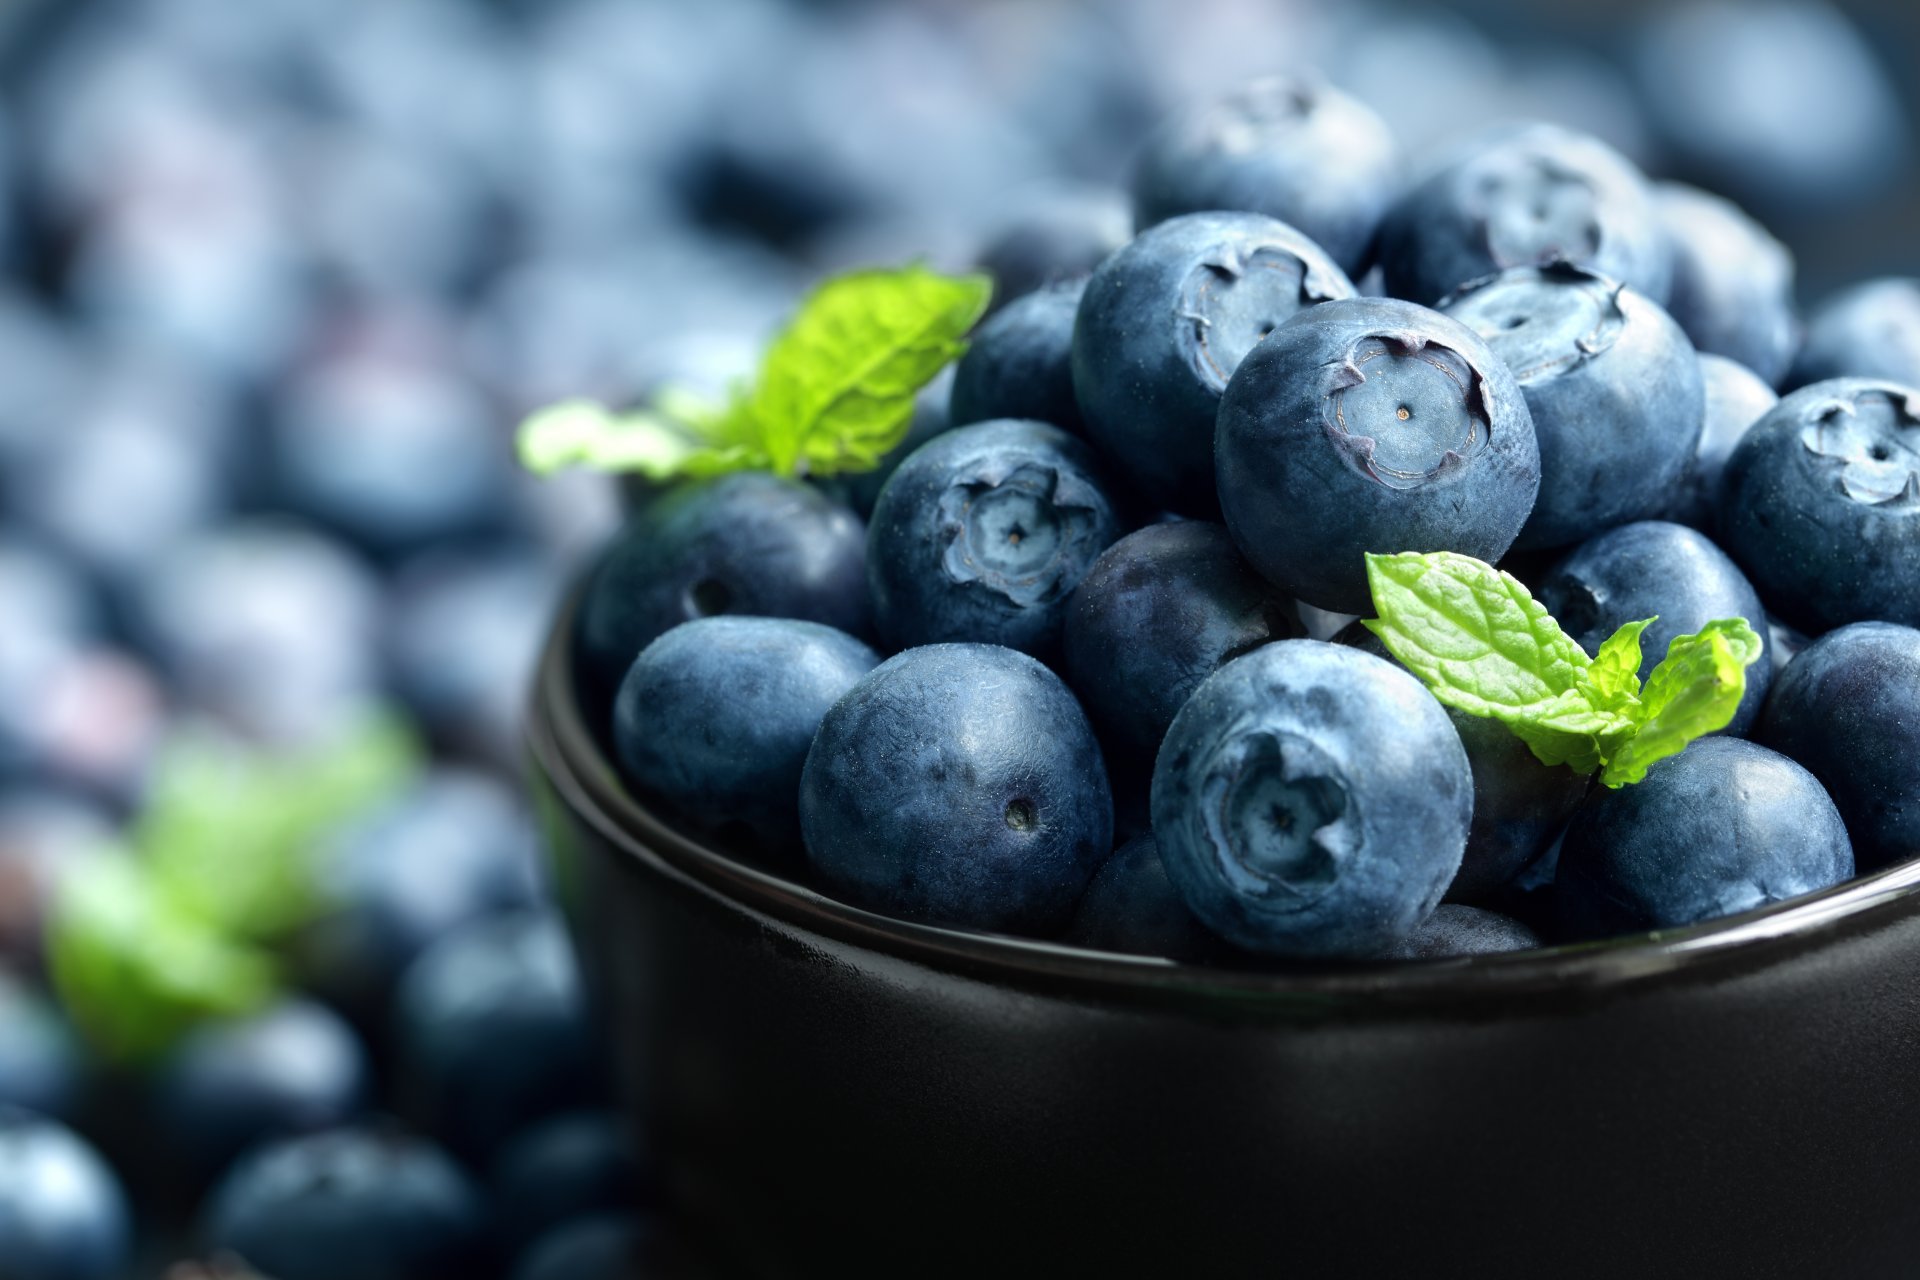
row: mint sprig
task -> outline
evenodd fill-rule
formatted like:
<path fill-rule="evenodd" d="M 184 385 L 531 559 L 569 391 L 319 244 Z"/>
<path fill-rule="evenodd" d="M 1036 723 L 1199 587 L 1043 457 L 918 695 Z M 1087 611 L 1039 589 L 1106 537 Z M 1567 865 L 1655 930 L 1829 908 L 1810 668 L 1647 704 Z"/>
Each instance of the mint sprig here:
<path fill-rule="evenodd" d="M 316 750 L 275 756 L 209 736 L 185 736 L 163 750 L 146 807 L 129 831 L 130 847 L 90 859 L 60 884 L 50 915 L 45 941 L 49 974 L 69 1015 L 104 1055 L 123 1061 L 149 1061 L 202 1020 L 255 1013 L 278 996 L 281 974 L 272 945 L 326 910 L 315 849 L 324 830 L 405 786 L 421 765 L 422 751 L 402 722 L 378 715 Z"/>
<path fill-rule="evenodd" d="M 1716 620 L 1696 634 L 1676 638 L 1643 687 L 1638 677 L 1642 633 L 1654 618 L 1623 624 L 1591 657 L 1566 634 L 1519 580 L 1469 556 L 1440 552 L 1366 556 L 1371 594 L 1379 618 L 1364 623 L 1444 703 L 1466 713 L 1503 722 L 1545 763 L 1598 774 L 1603 784 L 1614 789 L 1643 779 L 1649 766 L 1730 723 L 1745 690 L 1745 670 L 1763 653 L 1761 640 L 1744 619 Z"/>
<path fill-rule="evenodd" d="M 984 312 L 992 293 L 984 275 L 946 276 L 916 264 L 897 269 L 864 269 L 830 279 L 816 289 L 769 347 L 756 380 L 717 405 L 671 390 L 640 411 L 617 414 L 588 400 L 568 400 L 535 413 L 521 425 L 518 440 L 522 464 L 541 475 L 574 464 L 612 472 L 637 472 L 656 481 L 753 469 L 822 475 L 872 470 L 904 438 L 910 425 L 916 393 L 966 349 L 965 336 Z"/>

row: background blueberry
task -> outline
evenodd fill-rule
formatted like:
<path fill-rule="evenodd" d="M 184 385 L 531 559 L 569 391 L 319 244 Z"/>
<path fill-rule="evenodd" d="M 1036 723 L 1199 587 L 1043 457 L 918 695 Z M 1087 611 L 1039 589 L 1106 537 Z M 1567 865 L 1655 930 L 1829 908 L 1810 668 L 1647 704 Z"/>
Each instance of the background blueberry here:
<path fill-rule="evenodd" d="M 1697 740 L 1679 755 L 1655 764 L 1642 782 L 1618 789 L 1596 788 L 1571 821 L 1561 852 L 1553 890 L 1564 925 L 1573 936 L 1592 938 L 1686 925 L 1743 912 L 1839 883 L 1854 875 L 1854 859 L 1840 815 L 1814 776 L 1787 757 L 1740 739 L 1722 736 Z"/>
<path fill-rule="evenodd" d="M 1727 458 L 1747 432 L 1778 403 L 1779 397 L 1767 384 L 1743 366 L 1717 355 L 1701 354 L 1700 362 L 1705 398 L 1704 424 L 1689 481 L 1683 485 L 1670 518 L 1709 533 L 1715 530 L 1718 493 Z"/>
<path fill-rule="evenodd" d="M 1506 953 L 1533 949 L 1543 945 L 1539 934 L 1520 921 L 1495 911 L 1444 902 L 1415 932 L 1400 941 L 1390 953 L 1393 958 L 1412 960 L 1434 960 L 1465 956 Z"/>
<path fill-rule="evenodd" d="M 977 265 L 991 275 L 995 283 L 992 305 L 996 310 L 1029 293 L 1054 283 L 1084 277 L 1129 240 L 1131 219 L 1127 202 L 1118 191 L 1095 188 L 1050 193 L 1020 210 L 993 234 L 978 256 Z"/>
<path fill-rule="evenodd" d="M 278 1280 L 466 1280 L 486 1273 L 486 1222 L 483 1201 L 460 1168 L 434 1145 L 399 1133 L 368 1128 L 349 1128 L 280 1141 L 255 1151 L 232 1169 L 210 1197 L 204 1233 L 211 1247 L 231 1252 Z"/>
<path fill-rule="evenodd" d="M 621 685 L 614 712 L 614 746 L 621 769 L 631 783 L 666 802 L 675 815 L 726 847 L 779 860 L 799 849 L 798 788 L 808 749 L 826 711 L 881 659 L 866 644 L 821 624 L 782 619 L 715 617 L 681 624 L 643 649 Z"/>
<path fill-rule="evenodd" d="M 1472 141 L 1457 157 L 1401 196 L 1382 221 L 1378 251 L 1390 295 L 1429 305 L 1468 282 L 1512 268 L 1567 261 L 1621 281 L 1657 303 L 1665 302 L 1670 288 L 1672 253 L 1644 176 L 1629 161 L 1596 138 L 1553 124 L 1502 127 Z"/>
<path fill-rule="evenodd" d="M 1152 785 L 1153 824 L 1167 874 L 1193 912 L 1215 932 L 1246 950 L 1281 956 L 1360 957 L 1379 954 L 1426 921 L 1459 868 L 1472 814 L 1472 779 L 1465 751 L 1437 701 L 1406 671 L 1357 650 L 1308 639 L 1270 644 L 1225 665 L 1203 684 L 1177 716 L 1162 746 Z"/>
<path fill-rule="evenodd" d="M 25 1280 L 117 1280 L 126 1274 L 132 1231 L 125 1197 L 111 1170 L 86 1143 L 60 1124 L 17 1108 L 0 1107 L 0 1274 Z"/>
<path fill-rule="evenodd" d="M 82 1048 L 69 1025 L 47 998 L 0 969 L 0 1107 L 18 1108 L 62 1121 L 71 1121 L 82 1097 L 85 1069 Z"/>
<path fill-rule="evenodd" d="M 1084 713 L 1060 679 L 1030 657 L 996 646 L 943 644 L 908 650 L 883 664 L 857 684 L 828 713 L 810 751 L 802 780 L 800 810 L 809 863 L 830 891 L 857 905 L 910 919 L 1045 936 L 1060 932 L 1112 845 L 1112 801 L 1104 761 Z"/>
<path fill-rule="evenodd" d="M 1444 313 L 1477 332 L 1512 370 L 1528 404 L 1538 442 L 1541 479 L 1537 504 L 1514 545 L 1521 550 L 1568 545 L 1625 521 L 1661 516 L 1677 497 L 1695 455 L 1704 424 L 1704 383 L 1696 353 L 1677 324 L 1662 309 L 1632 289 L 1578 267 L 1559 264 L 1542 268 L 1519 268 L 1467 286 L 1440 304 Z"/>
<path fill-rule="evenodd" d="M 1564 766 L 1545 766 L 1519 737 L 1498 721 L 1461 712 L 1442 705 L 1465 750 L 1472 776 L 1473 800 L 1471 823 L 1460 867 L 1447 889 L 1446 902 L 1478 904 L 1501 901 L 1515 881 L 1545 853 L 1589 789 L 1591 779 Z M 1332 640 L 1388 661 L 1395 661 L 1382 641 L 1357 620 L 1341 629 Z"/>
<path fill-rule="evenodd" d="M 1913 766 L 1920 743 L 1920 631 L 1889 623 L 1863 622 L 1835 630 L 1801 651 L 1776 678 L 1754 737 L 1804 766 L 1826 787 L 1848 827 L 1859 872 L 1871 872 L 1920 854 L 1920 775 Z"/>
<path fill-rule="evenodd" d="M 371 1065 L 357 1035 L 325 1006 L 293 998 L 246 1019 L 204 1025 L 176 1046 L 160 1066 L 153 1084 L 154 1137 L 165 1144 L 170 1170 L 190 1180 L 210 1179 L 225 1169 L 243 1151 L 263 1141 L 334 1127 L 353 1118 L 372 1095 Z"/>
<path fill-rule="evenodd" d="M 1149 831 L 1131 839 L 1115 851 L 1093 879 L 1076 910 L 1066 938 L 1071 944 L 1098 950 L 1159 957 L 1187 963 L 1203 963 L 1221 953 L 1224 944 L 1199 921 L 1175 889 L 1164 868 L 1154 836 Z"/>
<path fill-rule="evenodd" d="M 1086 286 L 1074 332 L 1072 359 L 1074 388 L 1089 439 L 1111 457 L 1128 482 L 1153 504 L 1185 515 L 1205 517 L 1216 510 L 1213 431 L 1221 395 L 1242 359 L 1267 335 L 1302 308 L 1355 295 L 1340 267 L 1301 233 L 1268 217 L 1249 213 L 1198 213 L 1177 217 L 1150 228 L 1096 270 Z"/>
<path fill-rule="evenodd" d="M 1079 435 L 1084 431 L 1072 381 L 1071 356 L 1075 321 L 1086 282 L 1084 278 L 1047 285 L 1008 304 L 979 326 L 954 371 L 950 416 L 953 425 L 1008 418 L 1041 421 Z"/>
<path fill-rule="evenodd" d="M 1045 423 L 1003 420 L 957 428 L 942 434 L 904 461 L 882 490 L 868 531 L 867 570 L 881 638 L 894 649 L 945 641 L 992 643 L 1042 653 L 1057 644 L 1069 596 L 1096 558 L 1119 534 L 1118 519 L 1092 452 L 1082 442 Z"/>
<path fill-rule="evenodd" d="M 696 618 L 722 614 L 799 618 L 863 636 L 869 630 L 865 529 L 855 513 L 804 482 L 757 472 L 737 472 L 714 480 L 682 485 L 636 513 L 607 550 L 581 601 L 577 635 L 587 707 L 610 706 L 617 685 L 641 649 L 671 627 Z"/>
<path fill-rule="evenodd" d="M 1878 620 L 1920 625 L 1920 481 L 1920 391 L 1902 384 L 1870 379 L 1835 379 L 1791 393 L 1749 430 L 1725 463 L 1718 511 L 1721 542 L 1746 572 L 1770 608 L 1792 623 L 1815 633 L 1855 621 Z"/>
<path fill-rule="evenodd" d="M 622 1120 L 612 1113 L 595 1111 L 559 1116 L 525 1131 L 504 1149 L 493 1165 L 490 1188 L 495 1221 L 493 1234 L 506 1256 L 516 1255 L 542 1236 L 580 1218 L 629 1209 L 655 1195 L 622 1129 Z"/>
<path fill-rule="evenodd" d="M 1261 575 L 1308 604 L 1353 615 L 1370 608 L 1363 554 L 1447 550 L 1498 561 L 1531 512 L 1542 473 L 1527 406 L 1508 369 L 1469 328 L 1412 303 L 1370 298 L 1328 303 L 1300 313 L 1252 351 L 1235 374 L 1219 407 L 1216 450 L 1221 506 L 1236 543 Z"/>
<path fill-rule="evenodd" d="M 657 1280 L 706 1280 L 720 1274 L 701 1253 L 695 1251 L 665 1223 L 646 1216 L 636 1217 L 608 1214 L 579 1220 L 550 1233 L 529 1250 L 511 1273 L 511 1280 Z"/>
<path fill-rule="evenodd" d="M 1267 76 L 1171 119 L 1149 139 L 1133 174 L 1136 227 L 1143 229 L 1178 215 L 1219 210 L 1249 211 L 1279 219 L 1311 237 L 1349 276 L 1364 270 L 1370 259 L 1375 230 L 1400 186 L 1398 149 L 1384 121 L 1363 103 L 1311 76 Z"/>
<path fill-rule="evenodd" d="M 1803 340 L 1787 378 L 1787 385 L 1796 388 L 1839 378 L 1882 379 L 1910 385 L 1920 385 L 1920 278 L 1885 278 L 1853 286 L 1827 300 L 1810 315 Z"/>
<path fill-rule="evenodd" d="M 1533 592 L 1570 636 L 1592 656 L 1621 624 L 1647 618 L 1657 619 L 1642 633 L 1640 677 L 1644 682 L 1678 636 L 1695 634 L 1711 620 L 1744 617 L 1766 644 L 1769 631 L 1760 598 L 1730 558 L 1701 533 L 1687 527 L 1657 520 L 1616 527 L 1583 543 L 1536 585 Z M 1746 670 L 1746 692 L 1725 732 L 1743 737 L 1758 715 L 1772 676 L 1772 659 L 1765 654 Z"/>
<path fill-rule="evenodd" d="M 1199 520 L 1148 526 L 1116 542 L 1094 563 L 1070 600 L 1065 626 L 1064 663 L 1066 678 L 1100 732 L 1112 767 L 1148 771 L 1168 725 L 1195 688 L 1225 661 L 1269 641 L 1305 635 L 1295 603 L 1267 583 L 1241 558 L 1224 526 Z"/>
<path fill-rule="evenodd" d="M 436 943 L 408 969 L 397 994 L 395 1035 L 398 1088 L 406 1110 L 453 1151 L 467 1159 L 485 1159 L 524 1126 L 551 1115 L 596 1105 L 602 1093 L 595 1039 L 582 998 L 574 957 L 560 923 L 550 915 L 532 912 L 471 924 Z"/>
<path fill-rule="evenodd" d="M 1667 309 L 1700 353 L 1726 357 L 1747 367 L 1770 386 L 1780 384 L 1799 342 L 1799 324 L 1794 305 L 1794 262 L 1787 248 L 1730 201 L 1683 184 L 1665 183 L 1654 189 L 1660 218 L 1673 250 L 1673 278 Z"/>

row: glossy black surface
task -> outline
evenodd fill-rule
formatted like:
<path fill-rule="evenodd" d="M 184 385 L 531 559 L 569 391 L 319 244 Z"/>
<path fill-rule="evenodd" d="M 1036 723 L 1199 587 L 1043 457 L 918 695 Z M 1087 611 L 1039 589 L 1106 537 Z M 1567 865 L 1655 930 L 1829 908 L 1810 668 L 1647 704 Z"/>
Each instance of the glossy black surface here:
<path fill-rule="evenodd" d="M 957 1274 L 1548 1276 L 1894 1276 L 1910 1274 L 1920 1237 L 1910 1191 L 1920 1180 L 1920 862 L 1718 924 L 1610 943 L 1441 962 L 1263 973 L 1213 970 L 901 923 L 855 910 L 699 849 L 627 798 L 574 707 L 564 644 L 552 645 L 539 677 L 530 744 L 556 881 L 614 1040 L 626 1101 L 661 1157 L 674 1207 L 735 1248 L 748 1275 Z"/>

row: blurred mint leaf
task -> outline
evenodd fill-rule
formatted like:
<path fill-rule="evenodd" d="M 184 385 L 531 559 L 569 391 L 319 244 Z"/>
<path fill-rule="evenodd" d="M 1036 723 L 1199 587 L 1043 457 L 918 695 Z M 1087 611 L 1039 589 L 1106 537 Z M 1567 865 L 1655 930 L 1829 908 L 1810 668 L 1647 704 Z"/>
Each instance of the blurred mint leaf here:
<path fill-rule="evenodd" d="M 380 801 L 407 785 L 422 768 L 423 750 L 403 720 L 376 713 L 322 746 L 286 755 L 269 754 L 210 737 L 188 737 L 169 745 L 160 757 L 146 807 L 132 829 L 133 846 L 167 896 L 235 938 L 272 941 L 307 923 L 324 909 L 314 860 L 316 840 L 328 827 Z"/>
<path fill-rule="evenodd" d="M 1651 764 L 1680 752 L 1693 740 L 1724 729 L 1736 713 L 1745 690 L 1745 669 L 1760 658 L 1764 648 L 1759 636 L 1743 618 L 1712 621 L 1698 633 L 1674 638 L 1666 656 L 1650 675 L 1641 698 L 1641 716 L 1636 732 L 1610 760 L 1600 778 L 1604 785 L 1615 789 L 1642 780 Z"/>
<path fill-rule="evenodd" d="M 637 472 L 655 481 L 756 469 L 819 475 L 870 470 L 907 435 L 917 392 L 966 349 L 964 337 L 984 312 L 992 290 L 985 275 L 945 276 L 917 264 L 901 268 L 859 270 L 830 279 L 809 296 L 766 353 L 757 382 L 717 405 L 669 387 L 647 409 L 619 414 L 586 400 L 565 400 L 529 416 L 518 429 L 517 446 L 522 465 L 540 475 L 577 464 L 608 472 Z"/>
<path fill-rule="evenodd" d="M 139 862 L 129 856 L 101 856 L 65 879 L 55 898 L 46 936 L 48 966 L 55 990 L 73 1021 L 104 1056 L 121 1061 L 143 1061 L 155 1058 L 191 1027 L 210 1018 L 243 1016 L 265 1007 L 277 994 L 278 971 L 271 955 L 227 938 L 217 926 L 167 894 Z"/>
<path fill-rule="evenodd" d="M 1616 787 L 1643 779 L 1648 764 L 1676 753 L 1694 738 L 1726 727 L 1744 692 L 1745 668 L 1762 652 L 1759 638 L 1743 619 L 1716 620 L 1695 636 L 1677 638 L 1642 690 L 1638 677 L 1642 634 L 1655 618 L 1623 624 L 1591 659 L 1515 578 L 1469 556 L 1440 552 L 1365 556 L 1377 619 L 1364 623 L 1442 702 L 1468 714 L 1500 720 L 1519 736 L 1542 762 L 1590 773 L 1599 768 L 1606 785 Z"/>
<path fill-rule="evenodd" d="M 991 283 L 985 275 L 943 276 L 917 264 L 894 270 L 862 270 L 834 278 L 816 290 L 770 348 L 750 405 L 775 471 L 790 472 L 801 466 L 815 474 L 870 470 L 903 439 L 910 424 L 916 392 L 967 349 L 964 338 L 985 311 L 991 296 Z"/>

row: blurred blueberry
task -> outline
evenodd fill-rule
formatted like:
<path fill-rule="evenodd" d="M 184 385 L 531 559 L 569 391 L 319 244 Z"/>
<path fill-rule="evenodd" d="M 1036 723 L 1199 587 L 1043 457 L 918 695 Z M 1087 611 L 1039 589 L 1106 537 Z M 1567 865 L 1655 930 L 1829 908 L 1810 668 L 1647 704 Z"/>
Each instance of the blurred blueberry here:
<path fill-rule="evenodd" d="M 374 552 L 392 554 L 484 530 L 500 522 L 509 489 L 512 452 L 504 427 L 463 377 L 448 369 L 390 359 L 350 358 L 319 364 L 282 390 L 272 417 L 268 445 L 277 492 L 287 507 L 336 529 Z"/>
<path fill-rule="evenodd" d="M 1131 214 L 1126 199 L 1117 191 L 1093 188 L 1063 191 L 1039 198 L 1000 225 L 978 254 L 978 265 L 994 278 L 993 308 L 997 310 L 1044 286 L 1086 275 L 1130 239 Z"/>
<path fill-rule="evenodd" d="M 131 1229 L 128 1205 L 114 1174 L 91 1147 L 62 1125 L 16 1108 L 0 1108 L 0 1274 L 25 1280 L 120 1280 L 129 1262 Z"/>
<path fill-rule="evenodd" d="M 1920 278 L 1884 278 L 1852 286 L 1822 303 L 1809 317 L 1804 340 L 1786 380 L 1793 389 L 1841 377 L 1877 378 L 1920 386 Z"/>
<path fill-rule="evenodd" d="M 160 560 L 134 600 L 136 631 L 184 699 L 255 735 L 274 740 L 297 741 L 325 735 L 355 710 L 378 688 L 375 642 L 381 587 L 367 567 L 343 547 L 297 525 L 257 522 L 231 525 L 175 545 Z"/>
<path fill-rule="evenodd" d="M 94 800 L 36 782 L 27 788 L 0 792 L 0 956 L 23 972 L 34 972 L 42 962 L 42 927 L 55 890 L 62 878 L 95 856 L 113 856 L 118 834 L 114 817 Z"/>
<path fill-rule="evenodd" d="M 1725 357 L 1744 365 L 1770 386 L 1778 385 L 1786 374 L 1800 337 L 1794 298 L 1795 263 L 1788 249 L 1729 200 L 1678 183 L 1664 183 L 1654 188 L 1659 214 L 1674 249 L 1674 278 L 1667 309 L 1701 353 Z"/>
<path fill-rule="evenodd" d="M 196 1184 L 220 1174 L 244 1151 L 266 1141 L 331 1128 L 352 1119 L 371 1098 L 371 1065 L 357 1035 L 333 1011 L 305 999 L 289 999 L 254 1016 L 199 1027 L 173 1048 L 156 1070 L 152 1108 L 155 1138 L 166 1145 L 170 1170 Z"/>
<path fill-rule="evenodd" d="M 19 1108 L 70 1123 L 79 1107 L 85 1083 L 86 1064 L 82 1045 L 56 1007 L 41 993 L 0 969 L 0 1108 Z M 6 874 L 5 864 L 0 864 L 0 878 Z M 4 1272 L 4 1260 L 0 1260 L 0 1272 Z"/>
<path fill-rule="evenodd" d="M 1882 61 L 1850 19 L 1836 6 L 1804 0 L 1735 3 L 1730 0 L 1692 0 L 1650 10 L 1638 34 L 1633 62 L 1652 122 L 1677 163 L 1710 185 L 1766 208 L 1820 211 L 1848 207 L 1894 183 L 1907 169 L 1911 139 L 1899 94 Z"/>
<path fill-rule="evenodd" d="M 1529 950 L 1543 945 L 1540 937 L 1529 927 L 1516 919 L 1485 909 L 1444 902 L 1414 933 L 1399 941 L 1391 953 L 1393 958 L 1412 960 L 1432 960 Z"/>
<path fill-rule="evenodd" d="M 1174 117 L 1150 137 L 1133 176 L 1136 226 L 1143 229 L 1180 214 L 1236 209 L 1263 214 L 1293 226 L 1321 247 L 1349 276 L 1361 271 L 1371 259 L 1376 228 L 1401 184 L 1399 153 L 1384 121 L 1359 101 L 1311 76 L 1268 76 Z"/>
<path fill-rule="evenodd" d="M 1418 179 L 1466 132 L 1484 128 L 1509 117 L 1512 72 L 1501 48 L 1454 10 L 1437 6 L 1386 5 L 1333 11 L 1335 27 L 1321 61 L 1335 83 L 1360 99 L 1385 119 Z"/>
<path fill-rule="evenodd" d="M 0 775 L 11 765 L 47 782 L 72 785 L 118 808 L 132 807 L 142 791 L 147 770 L 166 724 L 165 694 L 146 663 L 121 651 L 98 646 L 59 651 L 46 665 L 29 669 L 28 678 L 11 689 L 22 672 L 0 669 L 0 753 Z"/>
<path fill-rule="evenodd" d="M 1712 534 L 1718 491 L 1726 461 L 1747 431 L 1777 404 L 1779 398 L 1770 386 L 1743 366 L 1720 356 L 1701 354 L 1700 363 L 1705 393 L 1705 421 L 1689 484 L 1684 486 L 1670 518 Z"/>
<path fill-rule="evenodd" d="M 16 466 L 60 439 L 80 403 L 90 374 L 96 373 L 86 360 L 80 338 L 41 303 L 8 283 L 0 283 L 0 470 L 10 475 Z M 9 486 L 0 482 L 0 514 L 10 511 Z"/>
<path fill-rule="evenodd" d="M 394 1027 L 398 1086 L 407 1111 L 463 1158 L 485 1161 L 516 1133 L 543 1118 L 597 1104 L 603 1092 L 594 1035 L 587 1016 L 572 951 L 557 919 L 544 914 L 528 913 L 467 924 L 431 945 L 406 971 L 396 994 Z"/>
<path fill-rule="evenodd" d="M 1099 950 L 1158 957 L 1184 962 L 1203 962 L 1220 954 L 1224 945 L 1193 915 L 1167 876 L 1153 836 L 1149 831 L 1118 847 L 1096 875 L 1078 905 L 1066 940 L 1074 945 Z"/>
<path fill-rule="evenodd" d="M 530 820 L 510 789 L 489 776 L 442 767 L 382 806 L 349 819 L 326 836 L 319 850 L 319 878 L 332 910 L 309 928 L 300 941 L 299 960 L 312 987 L 373 1033 L 386 1032 L 392 991 L 417 956 L 442 938 L 482 918 L 531 906 L 536 899 L 536 846 Z"/>
<path fill-rule="evenodd" d="M 709 1262 L 660 1221 L 647 1217 L 635 1218 L 608 1214 L 583 1219 L 554 1230 L 527 1251 L 510 1274 L 510 1280 L 698 1280 L 718 1275 Z"/>
<path fill-rule="evenodd" d="M 397 1132 L 357 1127 L 277 1141 L 246 1156 L 226 1174 L 207 1201 L 202 1231 L 211 1248 L 230 1252 L 277 1280 L 465 1280 L 487 1273 L 487 1225 L 483 1199 L 460 1168 L 433 1144 Z"/>
<path fill-rule="evenodd" d="M 496 1236 L 507 1256 L 517 1255 L 537 1239 L 569 1223 L 594 1215 L 633 1209 L 656 1195 L 622 1128 L 623 1121 L 613 1113 L 593 1111 L 556 1117 L 523 1132 L 504 1148 L 492 1165 L 491 1188 Z"/>

